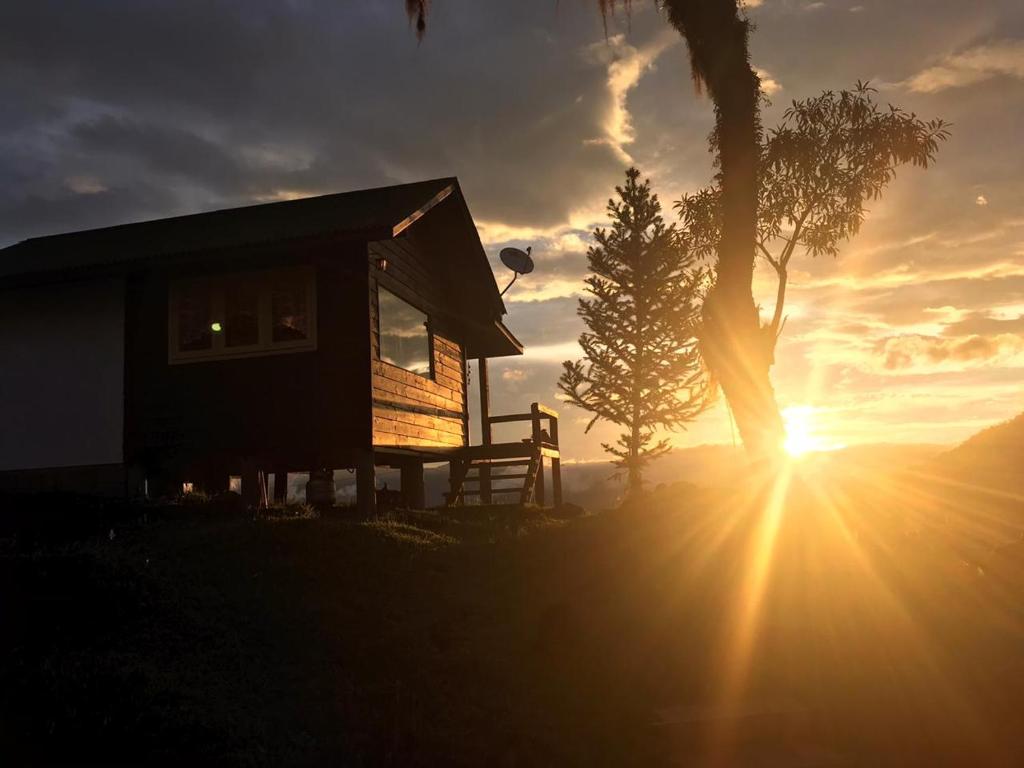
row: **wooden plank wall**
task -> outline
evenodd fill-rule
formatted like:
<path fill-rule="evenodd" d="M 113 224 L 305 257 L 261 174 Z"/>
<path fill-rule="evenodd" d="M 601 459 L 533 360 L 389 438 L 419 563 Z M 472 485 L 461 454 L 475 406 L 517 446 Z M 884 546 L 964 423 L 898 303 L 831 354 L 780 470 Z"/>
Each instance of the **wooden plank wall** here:
<path fill-rule="evenodd" d="M 303 472 L 311 468 L 353 466 L 359 451 L 370 444 L 369 376 L 366 369 L 368 320 L 364 301 L 367 276 L 364 243 L 297 245 L 260 256 L 256 248 L 228 256 L 196 256 L 196 263 L 165 270 L 141 272 L 131 277 L 127 308 L 125 392 L 125 450 L 127 463 L 150 469 L 162 466 L 179 474 L 196 472 L 196 467 L 217 467 L 221 475 L 236 470 L 238 457 L 250 457 L 263 467 Z M 257 357 L 168 364 L 168 285 L 171 280 L 202 273 L 225 274 L 283 266 L 287 264 L 313 264 L 317 267 L 317 350 Z M 193 473 L 186 479 L 202 479 Z"/>
<path fill-rule="evenodd" d="M 370 274 L 369 289 L 373 407 L 373 442 L 375 446 L 450 448 L 466 444 L 465 363 L 462 345 L 457 341 L 458 332 L 451 321 L 445 321 L 441 306 L 444 301 L 444 280 L 441 273 L 426 262 L 426 247 L 411 235 L 393 240 L 369 243 Z M 429 314 L 432 334 L 432 378 L 426 378 L 379 360 L 377 283 Z M 379 271 L 377 265 L 380 258 L 387 259 L 386 271 Z"/>

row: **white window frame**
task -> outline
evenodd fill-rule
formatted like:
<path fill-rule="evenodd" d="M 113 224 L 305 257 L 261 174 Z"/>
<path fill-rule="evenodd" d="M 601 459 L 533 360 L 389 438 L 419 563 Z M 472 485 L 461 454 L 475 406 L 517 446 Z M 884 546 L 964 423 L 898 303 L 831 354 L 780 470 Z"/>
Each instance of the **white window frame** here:
<path fill-rule="evenodd" d="M 273 355 L 311 351 L 317 348 L 317 318 L 315 270 L 310 266 L 284 269 L 235 273 L 209 277 L 189 278 L 172 281 L 169 287 L 168 306 L 168 364 L 177 364 Z M 179 298 L 186 287 L 206 286 L 211 292 L 211 323 L 225 323 L 225 289 L 238 283 L 250 284 L 257 288 L 259 341 L 251 345 L 226 347 L 226 331 L 212 333 L 211 349 L 184 351 L 179 350 Z M 296 279 L 302 280 L 306 293 L 306 304 L 309 321 L 308 339 L 272 342 L 272 289 L 278 281 Z"/>

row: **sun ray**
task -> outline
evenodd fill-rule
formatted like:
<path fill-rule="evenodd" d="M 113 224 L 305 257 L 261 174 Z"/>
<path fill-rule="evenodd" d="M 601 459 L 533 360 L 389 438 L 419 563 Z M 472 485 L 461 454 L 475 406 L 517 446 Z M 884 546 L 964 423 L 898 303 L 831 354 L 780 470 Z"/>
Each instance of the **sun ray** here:
<path fill-rule="evenodd" d="M 768 471 L 769 482 L 765 484 L 764 479 L 756 483 L 749 503 L 753 504 L 757 522 L 747 557 L 735 615 L 732 620 L 723 679 L 716 708 L 726 716 L 717 718 L 709 736 L 709 750 L 712 764 L 720 764 L 727 754 L 729 747 L 729 713 L 735 711 L 741 701 L 761 620 L 761 608 L 772 566 L 775 543 L 780 526 L 793 469 L 792 462 L 784 462 L 777 474 Z"/>

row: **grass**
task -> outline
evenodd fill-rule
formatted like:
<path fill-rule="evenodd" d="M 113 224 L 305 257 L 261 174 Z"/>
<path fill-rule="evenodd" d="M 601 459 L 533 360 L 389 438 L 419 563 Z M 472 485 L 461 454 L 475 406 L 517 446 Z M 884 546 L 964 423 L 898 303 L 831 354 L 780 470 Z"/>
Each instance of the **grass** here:
<path fill-rule="evenodd" d="M 964 523 L 917 515 L 920 495 L 898 502 L 843 486 L 829 491 L 852 501 L 837 512 L 812 489 L 794 484 L 773 539 L 771 563 L 759 600 L 751 600 L 751 565 L 763 540 L 765 501 L 756 489 L 703 492 L 682 486 L 663 490 L 620 512 L 563 521 L 512 511 L 456 518 L 427 513 L 396 514 L 371 523 L 292 509 L 260 517 L 192 510 L 97 518 L 94 535 L 54 541 L 9 531 L 0 553 L 1 614 L 15 619 L 0 637 L 1 752 L 36 762 L 414 765 L 593 765 L 693 763 L 726 754 L 725 765 L 1011 764 L 1024 747 L 1024 582 L 1011 551 L 979 542 L 974 521 L 1001 515 L 1000 532 L 1024 521 L 1018 501 L 991 507 L 964 498 Z M 743 644 L 745 617 L 756 616 L 748 644 Z"/>

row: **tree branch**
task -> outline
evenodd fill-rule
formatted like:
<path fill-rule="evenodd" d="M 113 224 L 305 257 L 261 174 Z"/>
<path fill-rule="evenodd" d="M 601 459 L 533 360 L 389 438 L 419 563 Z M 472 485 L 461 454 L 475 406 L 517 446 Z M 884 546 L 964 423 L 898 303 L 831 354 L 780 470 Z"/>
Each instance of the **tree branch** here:
<path fill-rule="evenodd" d="M 764 257 L 768 262 L 776 271 L 780 268 L 780 264 L 767 249 L 761 240 L 757 240 L 757 245 Z"/>
<path fill-rule="evenodd" d="M 769 326 L 773 337 L 772 348 L 774 351 L 774 345 L 779 335 L 782 321 L 782 316 L 786 295 L 786 291 L 788 280 L 788 273 L 785 265 L 780 262 L 776 268 L 778 280 L 776 303 L 772 320 Z"/>
<path fill-rule="evenodd" d="M 795 223 L 793 233 L 791 238 L 787 239 L 787 243 L 778 261 L 780 267 L 784 272 L 787 267 L 790 259 L 799 241 L 799 236 L 802 230 L 804 223 L 818 201 L 815 200 L 805 209 Z"/>

